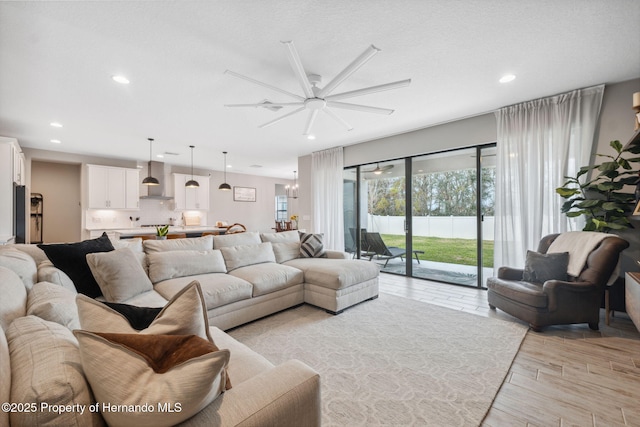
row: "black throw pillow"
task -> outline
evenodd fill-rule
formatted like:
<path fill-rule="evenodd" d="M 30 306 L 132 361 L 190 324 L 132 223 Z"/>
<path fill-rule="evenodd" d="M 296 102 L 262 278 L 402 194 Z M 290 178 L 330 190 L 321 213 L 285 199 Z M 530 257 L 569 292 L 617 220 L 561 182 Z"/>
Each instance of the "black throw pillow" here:
<path fill-rule="evenodd" d="M 148 328 L 162 310 L 162 308 L 140 307 L 126 304 L 118 303 L 102 302 L 107 306 L 121 314 L 128 320 L 132 328 L 139 331 Z"/>
<path fill-rule="evenodd" d="M 523 276 L 524 281 L 539 283 L 543 283 L 549 280 L 559 280 L 564 281 L 568 280 L 568 276 L 567 272 L 569 259 L 569 252 L 557 253 L 551 253 L 543 254 L 532 251 L 527 251 Z"/>
<path fill-rule="evenodd" d="M 38 244 L 37 246 L 43 250 L 55 267 L 66 273 L 73 282 L 78 292 L 86 295 L 92 298 L 96 298 L 102 294 L 98 284 L 93 276 L 86 260 L 87 253 L 106 252 L 113 251 L 114 248 L 106 233 L 103 233 L 101 237 L 95 239 L 74 243 L 50 244 Z"/>

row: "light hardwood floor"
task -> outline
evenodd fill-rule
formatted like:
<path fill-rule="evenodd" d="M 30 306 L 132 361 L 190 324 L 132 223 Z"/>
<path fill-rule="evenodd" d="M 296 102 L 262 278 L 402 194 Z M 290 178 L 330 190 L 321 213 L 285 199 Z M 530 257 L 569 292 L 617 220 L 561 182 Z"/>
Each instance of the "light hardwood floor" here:
<path fill-rule="evenodd" d="M 591 331 L 586 324 L 548 327 L 539 333 L 529 330 L 482 426 L 595 426 L 640 426 L 640 334 L 626 314 L 617 314 L 606 327 L 602 310 L 600 331 Z M 513 322 L 522 322 L 499 310 L 490 310 L 486 300 L 486 291 L 482 290 L 381 273 L 380 278 L 380 292 L 402 296 L 482 316 L 498 318 Z"/>

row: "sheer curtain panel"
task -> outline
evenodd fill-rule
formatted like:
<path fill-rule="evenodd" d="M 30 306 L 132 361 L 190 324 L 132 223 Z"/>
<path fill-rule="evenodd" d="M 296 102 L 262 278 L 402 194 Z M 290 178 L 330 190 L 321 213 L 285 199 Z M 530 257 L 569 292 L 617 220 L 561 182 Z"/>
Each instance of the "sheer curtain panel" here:
<path fill-rule="evenodd" d="M 541 237 L 547 234 L 562 232 L 572 229 L 582 229 L 574 220 L 572 226 L 561 210 L 564 201 L 554 190 L 565 182 L 565 176 L 575 175 L 581 166 L 589 165 L 604 88 L 604 84 L 542 99 L 535 100 L 503 108 L 496 112 L 497 124 L 497 161 L 494 265 L 496 269 L 502 266 L 523 267 L 527 249 L 535 250 Z"/>
<path fill-rule="evenodd" d="M 313 188 L 314 232 L 324 234 L 324 243 L 325 249 L 344 250 L 343 201 L 343 151 L 342 146 L 318 152 L 312 153 L 312 184 Z"/>

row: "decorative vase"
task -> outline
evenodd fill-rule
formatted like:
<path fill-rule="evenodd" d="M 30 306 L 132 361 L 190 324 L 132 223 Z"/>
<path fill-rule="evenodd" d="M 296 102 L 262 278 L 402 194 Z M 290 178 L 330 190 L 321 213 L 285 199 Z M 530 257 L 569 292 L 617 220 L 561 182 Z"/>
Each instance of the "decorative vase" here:
<path fill-rule="evenodd" d="M 156 236 L 156 240 L 166 240 L 167 238 L 166 234 L 165 236 Z"/>

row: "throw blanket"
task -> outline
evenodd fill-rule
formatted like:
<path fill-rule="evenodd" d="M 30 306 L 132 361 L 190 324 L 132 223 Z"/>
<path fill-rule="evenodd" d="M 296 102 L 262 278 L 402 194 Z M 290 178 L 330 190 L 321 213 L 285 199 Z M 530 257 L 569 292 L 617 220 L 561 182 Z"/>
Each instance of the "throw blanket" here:
<path fill-rule="evenodd" d="M 598 245 L 602 240 L 611 236 L 605 233 L 582 231 L 575 231 L 573 232 L 566 232 L 559 235 L 550 245 L 547 253 L 554 253 L 569 252 L 568 274 L 575 277 L 579 276 L 585 265 L 589 255 Z"/>

